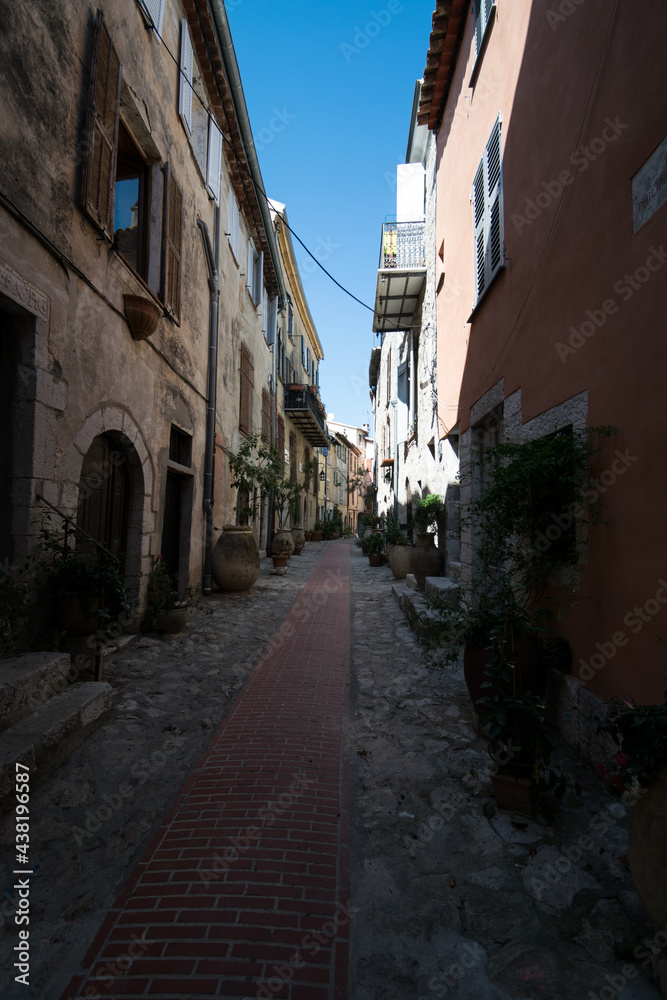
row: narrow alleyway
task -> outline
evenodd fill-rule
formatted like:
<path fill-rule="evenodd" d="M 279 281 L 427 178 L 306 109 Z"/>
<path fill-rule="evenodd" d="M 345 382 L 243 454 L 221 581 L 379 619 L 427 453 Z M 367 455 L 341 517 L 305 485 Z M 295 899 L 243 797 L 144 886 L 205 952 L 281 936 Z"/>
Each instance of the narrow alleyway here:
<path fill-rule="evenodd" d="M 178 797 L 114 905 L 64 996 L 117 996 L 201 997 L 209 996 L 289 998 L 293 1000 L 328 1000 L 347 997 L 349 902 L 349 830 L 347 756 L 342 743 L 342 714 L 348 706 L 350 569 L 350 546 L 332 546 L 322 559 Z M 118 958 L 123 955 L 127 972 L 118 978 Z"/>

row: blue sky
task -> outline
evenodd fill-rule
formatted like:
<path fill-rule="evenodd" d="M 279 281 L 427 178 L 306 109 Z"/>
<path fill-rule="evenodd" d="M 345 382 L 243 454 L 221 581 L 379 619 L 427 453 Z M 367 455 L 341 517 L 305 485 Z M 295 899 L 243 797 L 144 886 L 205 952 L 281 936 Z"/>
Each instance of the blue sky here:
<path fill-rule="evenodd" d="M 373 306 L 382 221 L 395 212 L 395 166 L 405 160 L 415 81 L 423 75 L 435 0 L 379 0 L 375 4 L 349 0 L 293 0 L 283 3 L 267 0 L 227 0 L 226 5 L 267 195 L 286 204 L 290 226 L 335 278 L 369 306 Z M 372 315 L 338 289 L 294 242 L 307 299 L 325 352 L 320 381 L 323 402 L 339 421 L 359 425 L 373 422 L 368 387 L 368 365 L 371 347 L 379 342 L 372 332 Z"/>

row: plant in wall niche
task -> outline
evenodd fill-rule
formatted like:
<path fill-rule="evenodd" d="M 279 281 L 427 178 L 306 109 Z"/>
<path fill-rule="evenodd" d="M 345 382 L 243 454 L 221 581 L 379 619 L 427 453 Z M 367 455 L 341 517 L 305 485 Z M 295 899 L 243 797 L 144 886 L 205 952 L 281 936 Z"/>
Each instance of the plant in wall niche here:
<path fill-rule="evenodd" d="M 605 426 L 581 430 L 569 428 L 538 439 L 519 443 L 509 442 L 490 447 L 484 452 L 488 481 L 479 498 L 473 501 L 463 519 L 475 532 L 477 537 L 476 554 L 483 577 L 492 578 L 500 568 L 533 601 L 540 598 L 545 586 L 563 570 L 575 568 L 580 560 L 582 541 L 577 526 L 602 524 L 596 503 L 589 502 L 590 491 L 586 473 L 589 460 L 596 450 L 592 438 L 614 434 L 614 427 Z"/>
<path fill-rule="evenodd" d="M 419 499 L 413 510 L 413 526 L 417 533 L 423 535 L 429 533 L 430 529 L 436 528 L 444 513 L 445 508 L 442 496 L 437 494 L 430 494 L 425 497 Z"/>

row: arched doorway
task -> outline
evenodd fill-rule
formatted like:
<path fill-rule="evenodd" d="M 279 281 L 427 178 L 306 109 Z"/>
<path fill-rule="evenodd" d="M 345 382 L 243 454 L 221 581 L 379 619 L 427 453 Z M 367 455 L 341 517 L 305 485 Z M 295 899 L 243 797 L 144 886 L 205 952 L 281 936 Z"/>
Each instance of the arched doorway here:
<path fill-rule="evenodd" d="M 122 569 L 127 551 L 127 544 L 130 498 L 130 480 L 125 453 L 108 433 L 94 438 L 83 460 L 79 485 L 79 500 L 77 512 L 77 525 L 118 559 Z M 83 552 L 94 550 L 95 545 L 79 533 L 76 548 Z"/>

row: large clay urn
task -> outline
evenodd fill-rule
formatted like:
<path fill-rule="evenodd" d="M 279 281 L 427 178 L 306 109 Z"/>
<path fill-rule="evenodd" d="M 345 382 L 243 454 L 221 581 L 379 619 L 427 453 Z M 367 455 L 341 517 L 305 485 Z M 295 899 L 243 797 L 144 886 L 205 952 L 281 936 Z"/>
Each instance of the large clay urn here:
<path fill-rule="evenodd" d="M 235 592 L 247 590 L 253 586 L 259 574 L 260 566 L 259 549 L 250 526 L 228 525 L 223 528 L 223 532 L 213 549 L 211 570 L 214 582 L 221 590 Z"/>
<path fill-rule="evenodd" d="M 396 544 L 387 547 L 389 563 L 393 576 L 397 579 L 404 579 L 411 570 L 410 558 L 413 550 L 413 546 Z"/>
<path fill-rule="evenodd" d="M 434 544 L 434 534 L 417 534 L 417 543 L 410 555 L 410 569 L 416 578 L 419 589 L 424 589 L 426 576 L 441 576 L 444 569 L 444 556 Z"/>
<path fill-rule="evenodd" d="M 290 530 L 286 528 L 278 528 L 273 536 L 271 544 L 271 550 L 272 554 L 282 555 L 287 550 L 289 557 L 293 554 L 295 547 L 294 539 Z M 284 542 L 288 542 L 286 547 Z"/>
<path fill-rule="evenodd" d="M 657 927 L 663 930 L 667 925 L 667 839 L 665 835 L 667 828 L 667 768 L 662 768 L 653 784 L 640 792 L 640 796 L 632 809 L 629 831 L 629 847 L 628 854 L 631 871 L 637 893 L 651 919 Z"/>
<path fill-rule="evenodd" d="M 294 543 L 294 555 L 300 555 L 305 543 L 305 531 L 300 527 L 296 526 L 291 529 L 291 533 Z"/>

